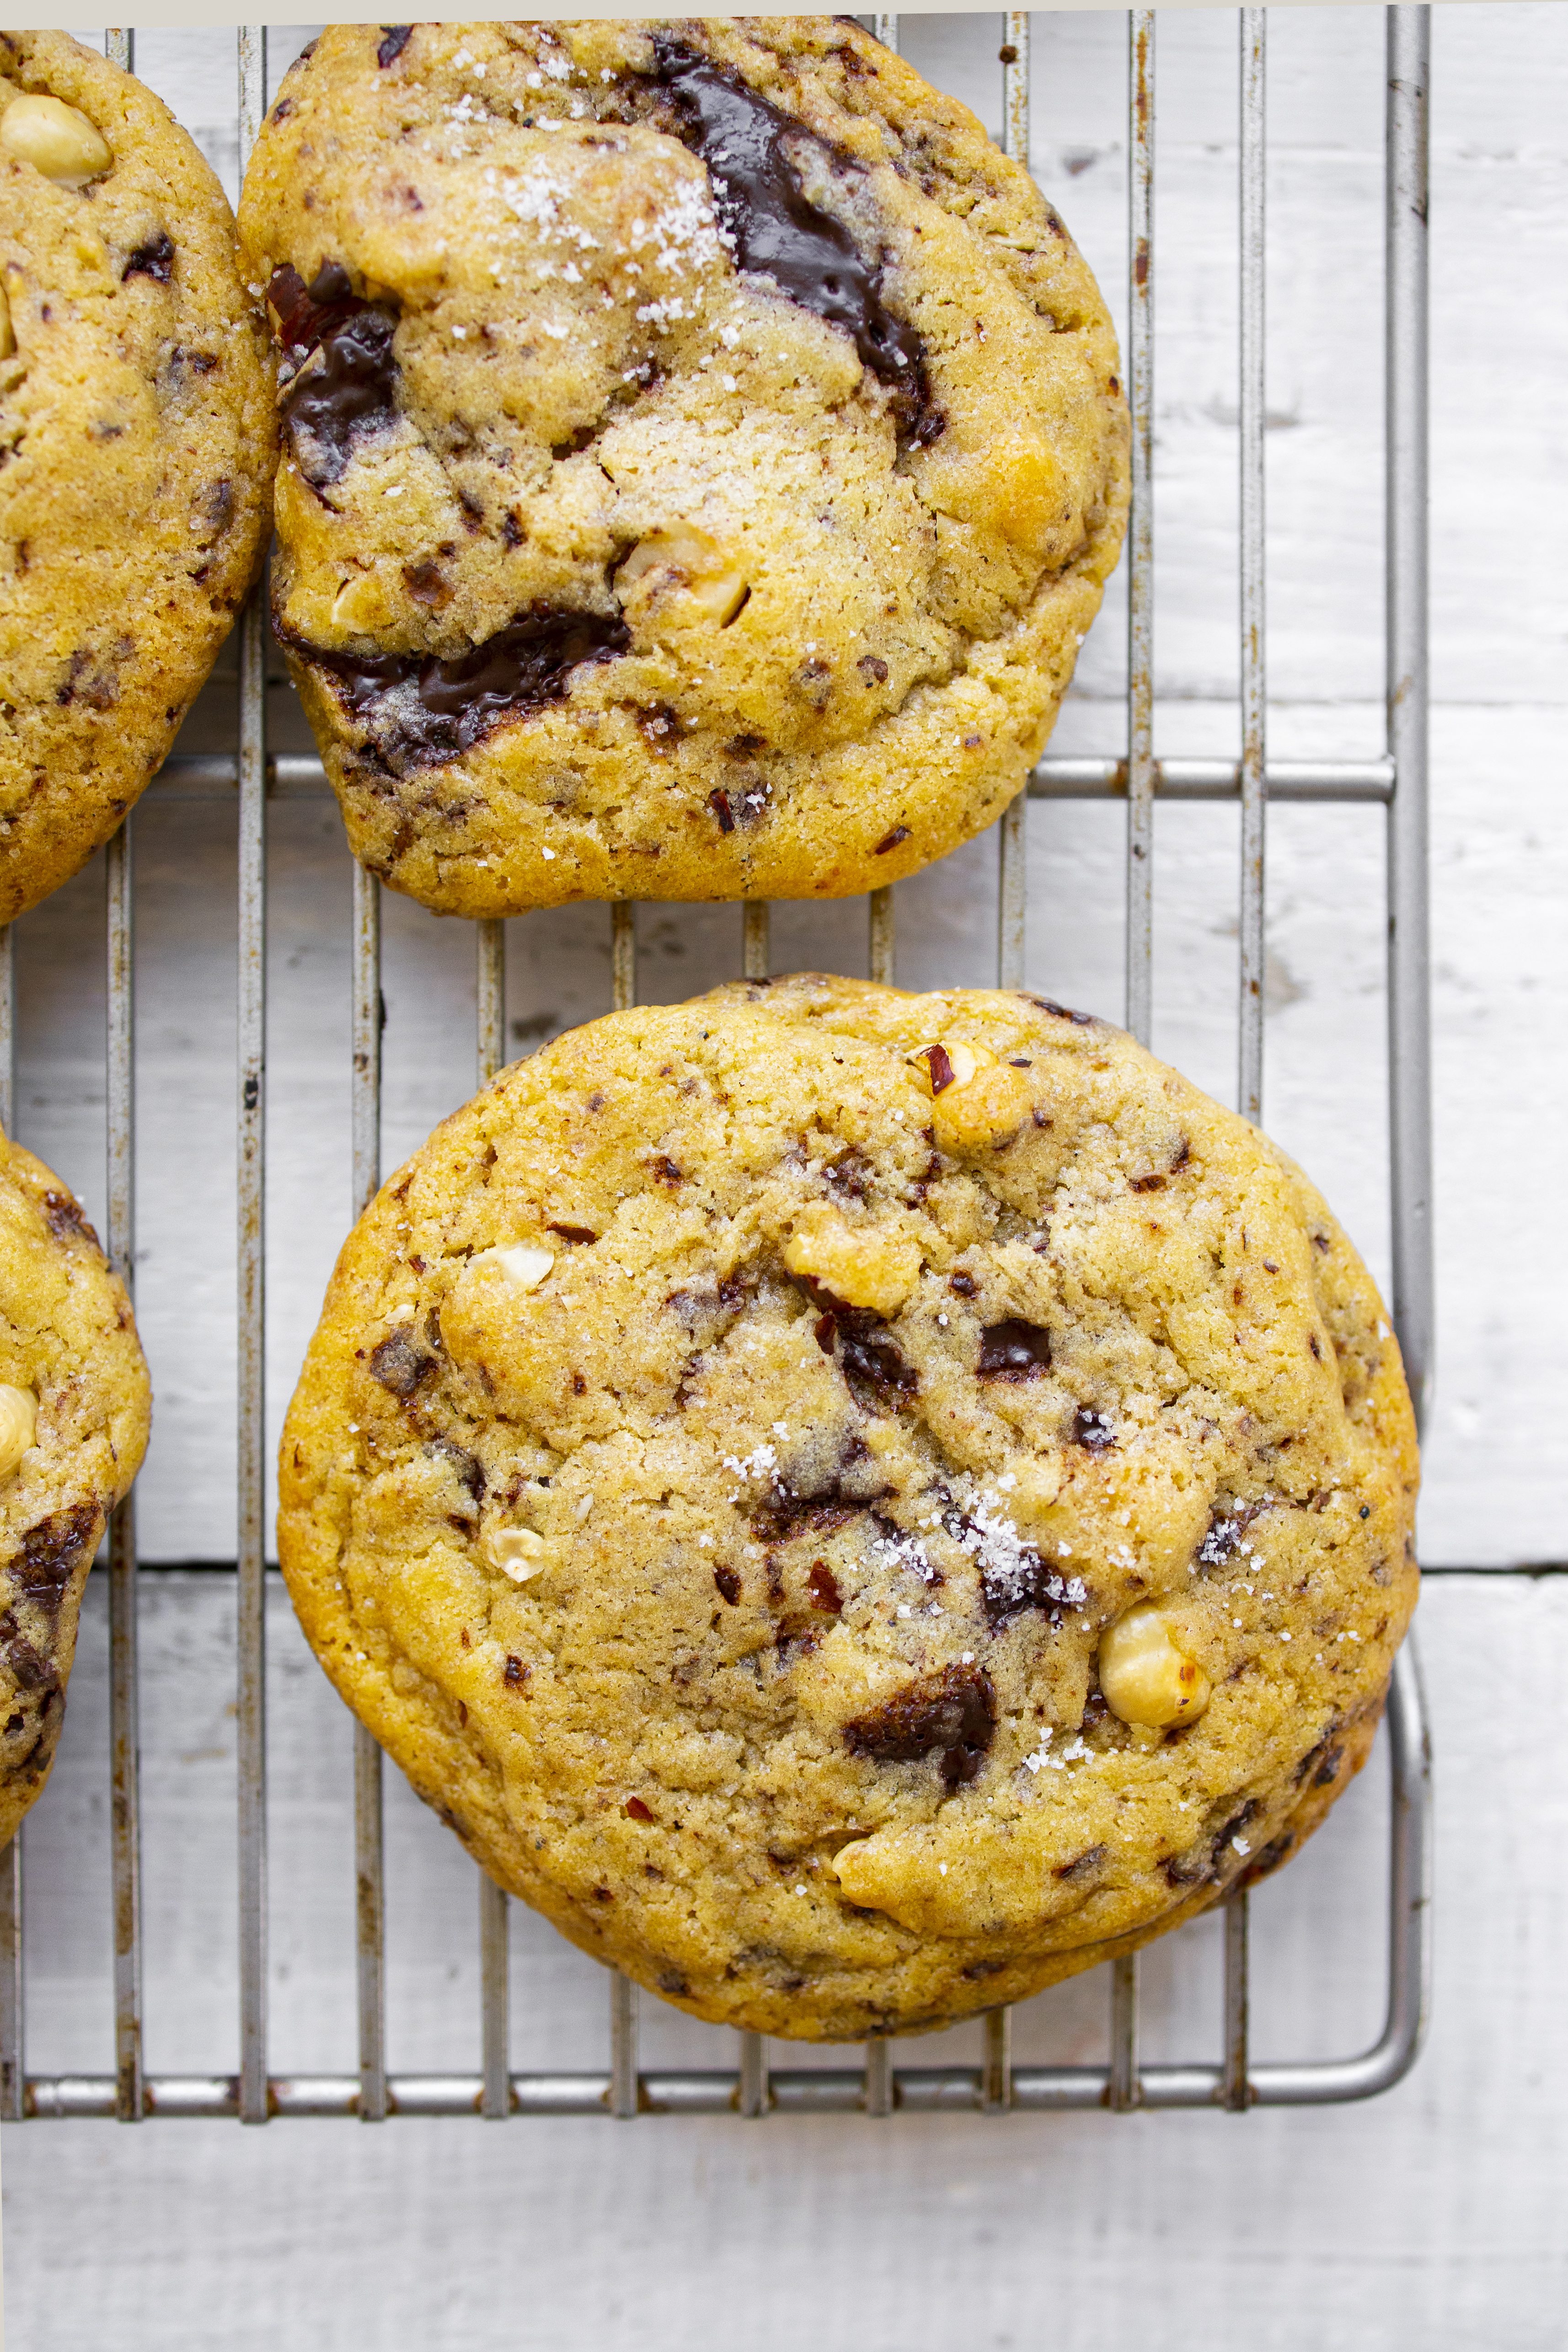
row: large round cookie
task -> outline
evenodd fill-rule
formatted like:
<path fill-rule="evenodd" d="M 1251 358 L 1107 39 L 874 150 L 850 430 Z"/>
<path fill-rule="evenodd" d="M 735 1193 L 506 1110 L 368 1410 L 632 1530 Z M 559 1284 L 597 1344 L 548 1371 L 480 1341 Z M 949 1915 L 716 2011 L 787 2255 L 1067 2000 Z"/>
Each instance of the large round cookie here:
<path fill-rule="evenodd" d="M 267 284 L 287 378 L 274 613 L 360 859 L 436 911 L 487 917 L 584 897 L 691 898 L 844 894 L 894 880 L 982 829 L 1019 789 L 1047 734 L 1124 530 L 1125 420 L 1113 332 L 1099 291 L 1054 212 L 974 120 L 844 17 L 331 27 L 287 76 L 247 173 L 240 224 L 254 278 Z"/>
<path fill-rule="evenodd" d="M 239 280 L 233 216 L 213 173 L 162 104 L 137 81 L 61 33 L 0 33 L 0 924 L 43 898 L 111 835 L 161 762 L 252 581 L 268 528 L 276 437 L 267 344 L 257 309 Z"/>
<path fill-rule="evenodd" d="M 129 1302 L 73 1196 L 42 1163 L 0 1136 L 0 1846 L 7 1842 L 47 1780 L 61 1727 L 83 1587 L 110 1510 L 129 1489 L 146 1447 L 151 1389 Z"/>
<path fill-rule="evenodd" d="M 1270 1143 L 1110 1026 L 1020 994 L 955 992 L 923 997 L 810 975 L 607 1019 L 560 1038 L 457 1112 L 381 1193 L 344 1248 L 282 1440 L 280 1556 L 303 1625 L 340 1690 L 488 1871 L 591 1951 L 703 2016 L 789 2036 L 847 2037 L 934 2025 L 1030 1992 L 1180 1921 L 1297 1843 L 1364 1759 L 1413 1601 L 1414 1429 L 1397 1349 L 1366 1272 L 1316 1192 Z"/>

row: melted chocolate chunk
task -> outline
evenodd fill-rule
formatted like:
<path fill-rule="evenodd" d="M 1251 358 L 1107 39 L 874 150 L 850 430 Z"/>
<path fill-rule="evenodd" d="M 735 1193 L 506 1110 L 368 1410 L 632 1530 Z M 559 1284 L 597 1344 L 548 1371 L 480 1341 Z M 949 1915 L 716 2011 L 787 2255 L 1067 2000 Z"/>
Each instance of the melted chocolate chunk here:
<path fill-rule="evenodd" d="M 401 57 L 412 36 L 413 26 L 409 25 L 382 26 L 383 37 L 377 48 L 377 64 L 382 69 L 388 68 Z"/>
<path fill-rule="evenodd" d="M 1197 1549 L 1197 1565 L 1218 1566 L 1238 1551 L 1246 1530 L 1268 1505 L 1260 1501 L 1248 1504 L 1232 1504 L 1223 1508 L 1217 1505 L 1211 1515 L 1210 1525 Z"/>
<path fill-rule="evenodd" d="M 916 1761 L 936 1750 L 941 1757 L 941 1777 L 949 1789 L 974 1780 L 981 1769 L 994 1734 L 997 1709 L 994 1687 L 984 1668 L 954 1664 L 910 1684 L 879 1706 L 844 1725 L 844 1738 L 852 1751 L 878 1763 Z"/>
<path fill-rule="evenodd" d="M 434 1369 L 434 1359 L 417 1349 L 404 1329 L 395 1329 L 373 1349 L 369 1360 L 369 1369 L 378 1382 L 397 1397 L 406 1399 L 415 1391 Z"/>
<path fill-rule="evenodd" d="M 459 1484 L 464 1486 L 476 1504 L 483 1499 L 486 1487 L 486 1481 L 483 1466 L 476 1456 L 452 1440 L 438 1438 L 431 1442 L 428 1451 L 448 1462 Z"/>
<path fill-rule="evenodd" d="M 58 1240 L 83 1239 L 95 1249 L 100 1248 L 97 1235 L 75 1198 L 64 1190 L 48 1190 L 42 1196 L 42 1209 L 51 1234 Z"/>
<path fill-rule="evenodd" d="M 720 1565 L 714 1570 L 714 1579 L 716 1587 L 726 1602 L 731 1605 L 738 1603 L 742 1591 L 741 1579 L 734 1569 Z"/>
<path fill-rule="evenodd" d="M 813 1328 L 816 1341 L 824 1353 L 833 1354 L 838 1347 L 838 1360 L 852 1391 L 862 1402 L 887 1408 L 918 1389 L 918 1377 L 884 1328 L 883 1319 L 872 1310 L 852 1307 L 810 1276 L 797 1275 L 790 1277 L 822 1311 Z"/>
<path fill-rule="evenodd" d="M 371 717 L 382 752 L 408 766 L 450 759 L 465 751 L 514 715 L 567 697 L 571 671 L 580 665 L 609 659 L 628 648 L 630 634 L 619 616 L 543 611 L 519 616 L 494 636 L 452 661 L 417 654 L 361 656 L 296 643 L 296 649 L 312 667 L 331 675 L 342 701 L 357 715 Z"/>
<path fill-rule="evenodd" d="M 175 248 L 168 234 L 161 230 L 132 252 L 122 273 L 122 283 L 138 275 L 144 275 L 161 284 L 172 284 Z"/>
<path fill-rule="evenodd" d="M 11 1570 L 21 1595 L 42 1608 L 51 1618 L 57 1613 L 64 1591 L 80 1560 L 96 1548 L 102 1522 L 96 1506 L 83 1502 L 36 1524 L 25 1533 Z"/>
<path fill-rule="evenodd" d="M 863 1510 L 884 1499 L 891 1490 L 883 1486 L 864 1495 L 845 1494 L 841 1477 L 837 1476 L 810 1494 L 800 1494 L 784 1486 L 778 1489 L 772 1500 L 756 1513 L 752 1522 L 759 1539 L 768 1545 L 784 1541 L 803 1527 L 820 1534 L 831 1533 Z"/>
<path fill-rule="evenodd" d="M 1051 1368 L 1050 1331 L 1018 1318 L 1009 1318 L 982 1329 L 977 1371 L 980 1377 L 1019 1381 L 1038 1377 Z"/>
<path fill-rule="evenodd" d="M 1082 1606 L 1089 1596 L 1081 1577 L 1064 1577 L 1032 1547 L 1023 1544 L 994 1524 L 977 1524 L 963 1512 L 955 1510 L 944 1514 L 944 1528 L 978 1562 L 981 1600 L 993 1632 L 1025 1609 L 1051 1611 L 1053 1622 L 1061 1622 L 1061 1610 Z"/>
<path fill-rule="evenodd" d="M 1107 1415 L 1090 1408 L 1081 1406 L 1074 1414 L 1070 1433 L 1071 1441 L 1094 1452 L 1102 1452 L 1114 1447 L 1116 1441 L 1113 1427 Z"/>
<path fill-rule="evenodd" d="M 0 1664 L 8 1668 L 19 1692 L 49 1694 L 59 1689 L 60 1676 L 54 1662 L 45 1658 L 20 1630 L 14 1611 L 7 1609 L 0 1618 Z"/>
<path fill-rule="evenodd" d="M 934 402 L 921 339 L 882 299 L 882 264 L 862 255 L 844 225 L 808 198 L 789 150 L 809 142 L 829 156 L 841 173 L 856 169 L 795 118 L 773 105 L 737 77 L 705 61 L 667 36 L 654 36 L 659 78 L 672 95 L 683 138 L 707 166 L 713 184 L 716 213 L 740 269 L 768 278 L 786 297 L 852 336 L 864 366 L 893 392 L 902 446 L 927 446 L 939 436 L 946 421 Z"/>
<path fill-rule="evenodd" d="M 890 1336 L 873 1325 L 863 1328 L 858 1323 L 843 1330 L 840 1362 L 851 1387 L 865 1401 L 883 1405 L 895 1404 L 901 1397 L 915 1393 L 919 1380 Z"/>
<path fill-rule="evenodd" d="M 286 400 L 284 412 L 296 459 L 307 480 L 319 488 L 337 481 L 347 468 L 356 443 L 366 436 L 389 429 L 397 419 L 393 394 L 398 371 L 392 349 L 396 322 L 388 313 L 361 306 L 356 314 L 319 340 L 320 365 L 311 362 L 296 380 Z"/>
<path fill-rule="evenodd" d="M 288 359 L 297 365 L 322 339 L 368 306 L 353 294 L 349 275 L 340 264 L 326 259 L 308 287 L 293 265 L 283 264 L 273 271 L 266 297 L 277 319 L 278 338 Z"/>
<path fill-rule="evenodd" d="M 600 1236 L 594 1230 L 582 1225 L 552 1220 L 547 1225 L 547 1229 L 570 1243 L 585 1244 L 595 1243 Z"/>

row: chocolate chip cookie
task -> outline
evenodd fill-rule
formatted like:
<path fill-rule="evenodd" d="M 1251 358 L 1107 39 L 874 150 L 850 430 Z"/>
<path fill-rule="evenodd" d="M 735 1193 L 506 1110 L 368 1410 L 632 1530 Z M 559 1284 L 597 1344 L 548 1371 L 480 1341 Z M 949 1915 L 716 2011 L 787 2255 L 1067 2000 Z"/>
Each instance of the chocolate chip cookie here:
<path fill-rule="evenodd" d="M 61 1727 L 83 1587 L 110 1512 L 129 1489 L 146 1448 L 150 1385 L 128 1298 L 71 1192 L 32 1155 L 0 1137 L 0 1846 L 7 1842 L 47 1780 Z"/>
<path fill-rule="evenodd" d="M 276 444 L 270 353 L 259 309 L 240 283 L 233 216 L 214 176 L 163 105 L 137 81 L 61 33 L 0 33 L 0 923 L 11 919 L 72 875 L 113 832 L 161 763 L 251 583 L 267 532 Z"/>
<path fill-rule="evenodd" d="M 267 283 L 286 384 L 274 617 L 361 860 L 435 911 L 488 917 L 580 898 L 708 898 L 849 894 L 907 875 L 987 825 L 1020 788 L 1043 743 L 1120 545 L 1125 509 L 1125 414 L 1106 308 L 1059 218 L 975 120 L 844 17 L 332 27 L 287 78 L 247 173 L 240 223 L 254 279 Z"/>
<path fill-rule="evenodd" d="M 1284 1858 L 1364 1760 L 1415 1595 L 1416 1442 L 1398 1349 L 1367 1273 L 1312 1187 L 1268 1140 L 1107 1024 L 1023 994 L 954 991 L 923 997 L 810 975 L 597 1021 L 504 1073 L 388 1182 L 344 1248 L 282 1439 L 280 1557 L 303 1626 L 339 1689 L 485 1867 L 587 1949 L 702 2017 L 791 2037 L 846 2038 L 936 2026 L 1021 1996 L 1160 1933 Z"/>

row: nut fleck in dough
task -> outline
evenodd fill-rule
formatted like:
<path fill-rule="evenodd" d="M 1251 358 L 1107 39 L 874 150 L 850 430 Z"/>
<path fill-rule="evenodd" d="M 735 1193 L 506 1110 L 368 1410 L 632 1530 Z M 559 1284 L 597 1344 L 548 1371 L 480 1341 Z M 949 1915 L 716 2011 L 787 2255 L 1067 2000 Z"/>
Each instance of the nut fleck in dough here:
<path fill-rule="evenodd" d="M 1055 213 L 972 117 L 844 17 L 332 26 L 287 77 L 247 172 L 240 224 L 253 278 L 267 286 L 286 383 L 274 614 L 360 859 L 435 911 L 486 918 L 575 898 L 838 896 L 895 880 L 987 826 L 1019 789 L 1043 744 L 1124 528 L 1126 424 L 1113 334 L 1098 289 Z"/>
<path fill-rule="evenodd" d="M 1399 1354 L 1367 1274 L 1316 1192 L 1274 1146 L 1113 1028 L 1022 994 L 955 992 L 923 997 L 808 975 L 608 1018 L 559 1039 L 454 1115 L 380 1194 L 344 1248 L 282 1439 L 280 1558 L 306 1631 L 340 1690 L 485 1867 L 587 1949 L 701 2016 L 787 2036 L 837 2039 L 932 2026 L 1018 1998 L 1165 1930 L 1290 1853 L 1364 1759 L 1415 1594 L 1416 1442 Z M 1028 1115 L 1003 1138 L 938 1149 L 918 1050 L 955 1034 L 1027 1089 Z M 1207 1704 L 1181 1726 L 1169 1691 L 1098 1685 L 1107 1633 L 1148 1603 Z M 496 1276 L 496 1253 L 555 1251 L 533 1288 Z"/>
<path fill-rule="evenodd" d="M 73 1196 L 44 1165 L 0 1136 L 0 1846 L 9 1840 L 47 1779 L 61 1728 L 82 1591 L 110 1512 L 129 1489 L 145 1449 L 150 1409 L 149 1381 L 128 1299 Z"/>
<path fill-rule="evenodd" d="M 233 217 L 218 184 L 188 136 L 142 84 L 60 33 L 0 33 L 0 924 L 10 920 L 68 878 L 114 830 L 160 765 L 253 580 L 268 528 L 277 436 L 266 325 L 240 281 Z"/>

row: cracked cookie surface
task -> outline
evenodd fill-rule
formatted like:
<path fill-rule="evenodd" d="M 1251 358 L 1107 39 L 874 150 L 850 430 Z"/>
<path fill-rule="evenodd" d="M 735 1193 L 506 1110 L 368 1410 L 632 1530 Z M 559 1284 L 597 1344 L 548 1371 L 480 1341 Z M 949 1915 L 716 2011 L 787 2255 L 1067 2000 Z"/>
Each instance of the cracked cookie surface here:
<path fill-rule="evenodd" d="M 129 1489 L 145 1449 L 150 1409 L 149 1381 L 128 1298 L 71 1193 L 42 1163 L 0 1136 L 0 1844 L 7 1842 L 47 1780 L 62 1725 L 82 1591 L 110 1510 Z"/>
<path fill-rule="evenodd" d="M 1415 1436 L 1397 1349 L 1366 1272 L 1313 1189 L 1266 1139 L 1109 1026 L 1017 993 L 925 995 L 806 976 L 612 1016 L 559 1038 L 455 1114 L 381 1193 L 344 1248 L 281 1444 L 280 1559 L 305 1629 L 338 1688 L 487 1870 L 591 1952 L 700 2015 L 787 2036 L 840 2038 L 935 2025 L 1028 1993 L 1176 1923 L 1291 1851 L 1364 1759 L 1414 1597 Z"/>
<path fill-rule="evenodd" d="M 254 278 L 267 284 L 286 380 L 274 615 L 360 859 L 437 911 L 487 917 L 575 898 L 834 896 L 895 880 L 982 829 L 1019 789 L 1044 740 L 1120 545 L 1125 509 L 1125 422 L 1113 330 L 1094 282 L 1053 211 L 969 115 L 845 18 L 333 26 L 286 79 L 246 176 L 240 224 Z"/>
<path fill-rule="evenodd" d="M 234 219 L 217 182 L 188 136 L 144 86 L 61 33 L 0 33 L 0 533 L 7 549 L 0 569 L 0 922 L 8 921 L 68 878 L 115 829 L 161 763 L 250 585 L 267 533 L 277 437 L 265 322 L 239 280 Z"/>

